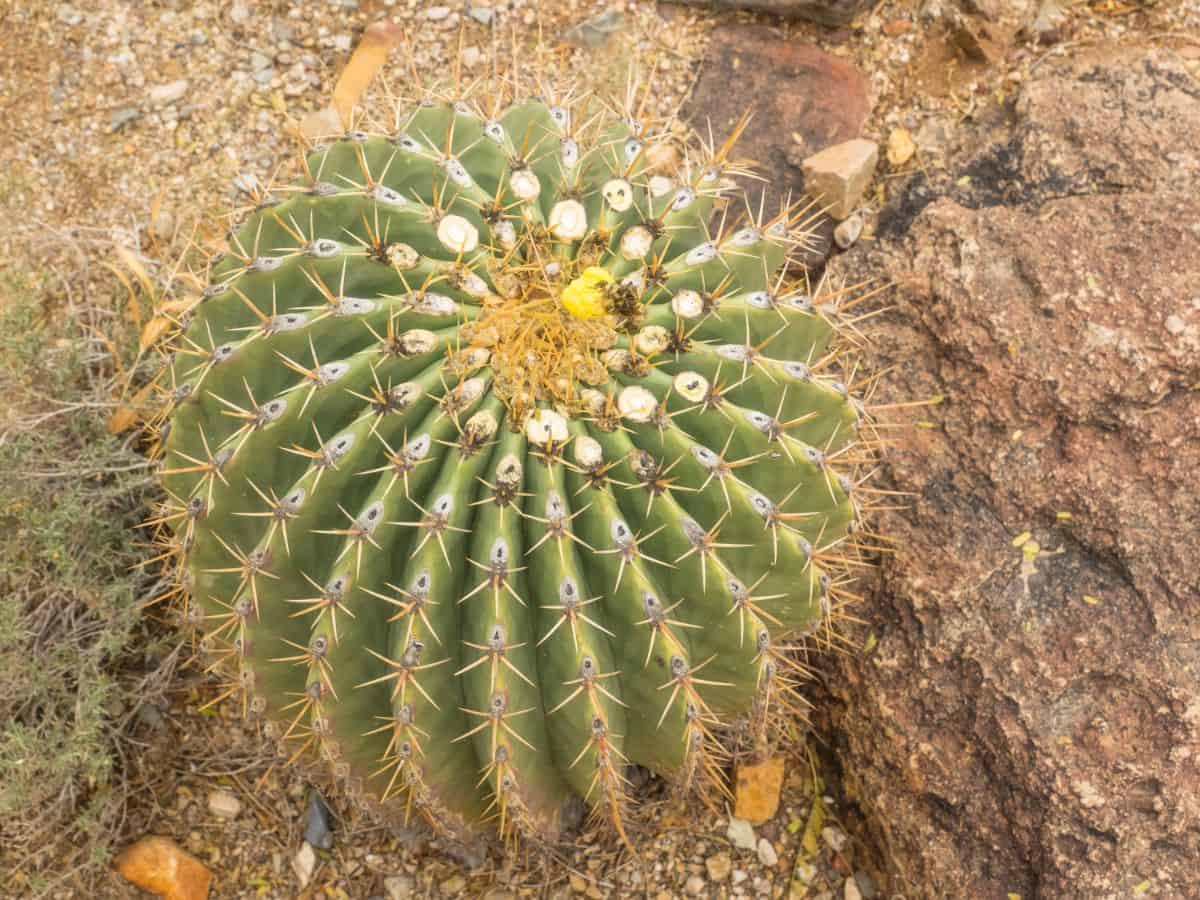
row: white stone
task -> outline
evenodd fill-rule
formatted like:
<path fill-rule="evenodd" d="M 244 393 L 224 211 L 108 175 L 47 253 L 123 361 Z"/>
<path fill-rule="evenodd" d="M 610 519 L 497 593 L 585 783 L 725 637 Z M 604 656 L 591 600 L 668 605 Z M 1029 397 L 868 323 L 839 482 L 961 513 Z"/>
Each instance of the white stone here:
<path fill-rule="evenodd" d="M 851 877 L 846 879 L 844 886 L 844 900 L 862 900 L 862 895 L 855 878 Z"/>
<path fill-rule="evenodd" d="M 469 69 L 473 68 L 478 65 L 482 57 L 481 52 L 478 47 L 471 46 L 465 48 L 462 52 L 461 57 L 463 66 Z"/>
<path fill-rule="evenodd" d="M 166 105 L 174 103 L 183 98 L 189 89 L 189 82 L 183 78 L 161 85 L 156 86 L 149 92 L 149 99 L 155 105 Z"/>
<path fill-rule="evenodd" d="M 726 833 L 727 838 L 739 849 L 750 850 L 757 850 L 757 839 L 752 826 L 748 821 L 731 816 Z"/>
<path fill-rule="evenodd" d="M 451 11 L 449 7 L 445 6 L 435 6 L 427 9 L 424 16 L 431 21 L 440 21 L 448 18 Z"/>
<path fill-rule="evenodd" d="M 821 833 L 822 840 L 832 849 L 836 852 L 841 852 L 846 845 L 847 837 L 845 833 L 833 826 L 826 826 Z"/>
<path fill-rule="evenodd" d="M 242 808 L 242 804 L 237 796 L 226 790 L 214 790 L 208 794 L 208 809 L 217 817 L 225 819 L 233 819 L 238 816 Z"/>
<path fill-rule="evenodd" d="M 759 860 L 764 866 L 772 867 L 776 865 L 778 861 L 777 854 L 771 842 L 765 838 L 760 838 L 757 847 L 757 852 Z"/>
<path fill-rule="evenodd" d="M 314 848 L 305 840 L 292 860 L 291 865 L 302 889 L 307 887 L 311 880 L 316 867 L 317 859 Z"/>
<path fill-rule="evenodd" d="M 861 215 L 856 213 L 839 223 L 834 232 L 834 241 L 839 248 L 845 250 L 857 242 L 863 230 L 864 224 Z"/>
<path fill-rule="evenodd" d="M 793 879 L 805 885 L 811 884 L 817 878 L 818 872 L 815 866 L 802 860 L 797 860 L 793 869 Z"/>

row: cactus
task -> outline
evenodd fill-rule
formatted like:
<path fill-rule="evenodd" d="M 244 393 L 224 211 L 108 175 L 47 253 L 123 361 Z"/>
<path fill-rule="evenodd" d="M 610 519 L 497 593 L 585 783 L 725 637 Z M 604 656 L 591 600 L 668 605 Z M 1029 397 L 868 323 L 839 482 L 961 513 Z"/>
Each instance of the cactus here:
<path fill-rule="evenodd" d="M 809 285 L 792 263 L 806 236 L 798 204 L 772 217 L 739 209 L 728 195 L 748 165 L 731 157 L 731 144 L 690 143 L 672 176 L 649 166 L 670 136 L 647 129 L 628 110 L 573 96 L 532 99 L 429 94 L 377 131 L 353 130 L 307 152 L 297 184 L 262 192 L 211 268 L 211 285 L 181 323 L 168 367 L 170 415 L 160 432 L 169 539 L 188 618 L 242 707 L 262 716 L 291 759 L 319 760 L 369 805 L 419 814 L 450 833 L 491 822 L 505 835 L 554 836 L 572 796 L 621 833 L 632 807 L 626 767 L 637 763 L 711 799 L 720 794 L 730 742 L 762 742 L 796 710 L 797 640 L 822 629 L 845 593 L 859 512 L 854 472 L 867 459 L 864 404 L 840 381 L 842 293 Z"/>

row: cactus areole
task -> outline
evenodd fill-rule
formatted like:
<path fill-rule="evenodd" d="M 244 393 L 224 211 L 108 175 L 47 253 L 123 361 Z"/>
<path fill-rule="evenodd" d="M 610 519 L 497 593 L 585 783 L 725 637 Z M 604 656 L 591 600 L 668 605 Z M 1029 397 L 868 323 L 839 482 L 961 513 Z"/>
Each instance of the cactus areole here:
<path fill-rule="evenodd" d="M 308 150 L 297 184 L 257 194 L 177 337 L 165 377 L 173 394 L 161 441 L 166 513 L 187 615 L 247 712 L 259 716 L 289 756 L 318 762 L 369 806 L 423 816 L 438 829 L 498 828 L 503 835 L 555 836 L 573 795 L 622 835 L 633 805 L 626 770 L 635 763 L 710 798 L 719 790 L 730 748 L 767 741 L 795 710 L 796 646 L 823 627 L 838 604 L 856 521 L 855 467 L 863 462 L 863 405 L 841 380 L 840 294 L 809 285 L 792 258 L 805 235 L 794 207 L 770 217 L 729 196 L 744 165 L 730 158 L 730 145 L 689 144 L 674 172 L 651 171 L 652 149 L 669 141 L 621 111 L 590 100 L 438 98 L 403 108 L 386 129 L 350 132 Z"/>

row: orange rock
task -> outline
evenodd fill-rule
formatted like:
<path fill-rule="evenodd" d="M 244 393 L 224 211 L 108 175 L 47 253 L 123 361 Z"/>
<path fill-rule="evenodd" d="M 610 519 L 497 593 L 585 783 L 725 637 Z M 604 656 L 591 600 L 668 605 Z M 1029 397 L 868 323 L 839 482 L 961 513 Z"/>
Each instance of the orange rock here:
<path fill-rule="evenodd" d="M 136 886 L 169 900 L 206 900 L 213 876 L 206 866 L 181 848 L 170 838 L 151 835 L 138 840 L 120 853 L 115 861 L 115 867 L 121 875 Z"/>
<path fill-rule="evenodd" d="M 735 816 L 756 825 L 763 824 L 774 816 L 779 806 L 780 793 L 784 775 L 784 756 L 776 756 L 754 764 L 744 764 L 738 767 L 736 783 Z"/>

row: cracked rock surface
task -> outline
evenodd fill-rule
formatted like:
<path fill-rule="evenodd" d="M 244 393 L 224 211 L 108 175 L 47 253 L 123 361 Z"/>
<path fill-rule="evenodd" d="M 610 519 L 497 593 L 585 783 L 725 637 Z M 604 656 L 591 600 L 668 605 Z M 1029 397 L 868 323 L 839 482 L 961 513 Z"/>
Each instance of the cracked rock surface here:
<path fill-rule="evenodd" d="M 900 286 L 881 362 L 898 366 L 881 389 L 889 400 L 945 396 L 937 406 L 900 410 L 895 417 L 917 426 L 893 434 L 888 485 L 914 494 L 883 526 L 897 551 L 883 563 L 882 582 L 860 614 L 874 637 L 868 654 L 847 657 L 829 686 L 838 702 L 831 721 L 849 784 L 875 824 L 894 870 L 894 887 L 922 896 L 1049 897 L 1200 896 L 1194 865 L 1200 854 L 1200 534 L 1200 283 L 1196 278 L 1200 247 L 1200 166 L 1193 136 L 1200 132 L 1200 86 L 1171 52 L 1137 46 L 1094 50 L 1038 74 L 999 115 L 962 135 L 964 162 L 940 176 L 916 175 L 880 218 L 875 259 Z"/>

